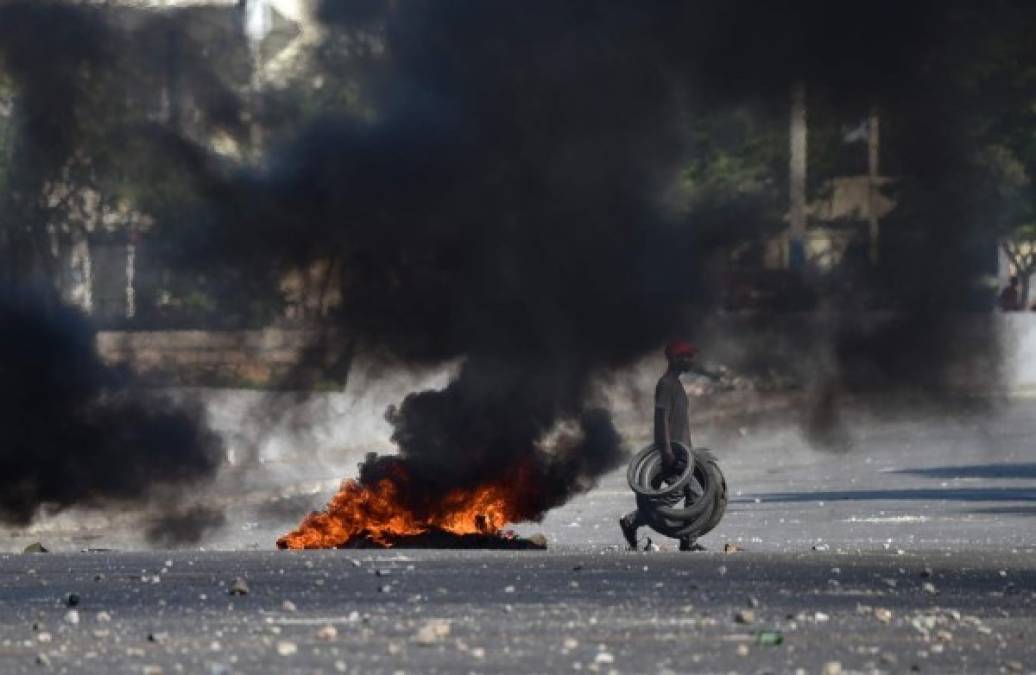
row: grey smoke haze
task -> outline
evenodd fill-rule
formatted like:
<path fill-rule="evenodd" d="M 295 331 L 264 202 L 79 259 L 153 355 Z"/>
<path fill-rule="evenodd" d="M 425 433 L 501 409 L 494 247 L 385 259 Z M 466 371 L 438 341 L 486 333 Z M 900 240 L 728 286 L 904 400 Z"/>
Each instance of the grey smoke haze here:
<path fill-rule="evenodd" d="M 888 123 L 889 173 L 897 176 L 903 208 L 885 225 L 881 268 L 859 267 L 849 274 L 857 297 L 876 297 L 890 313 L 885 321 L 859 321 L 852 310 L 821 330 L 806 329 L 802 345 L 824 345 L 831 355 L 814 407 L 802 415 L 814 438 L 838 440 L 838 397 L 843 391 L 939 392 L 960 361 L 995 359 L 996 335 L 963 333 L 949 316 L 973 305 L 978 244 L 987 241 L 967 128 L 974 110 L 955 104 L 954 58 L 982 50 L 989 37 L 1032 16 L 1021 3 L 925 2 L 897 3 L 881 0 L 863 12 L 823 1 L 788 6 L 758 2 L 324 2 L 327 46 L 315 63 L 330 79 L 346 71 L 356 78 L 365 113 L 332 110 L 294 129 L 275 95 L 268 101 L 282 132 L 259 166 L 244 171 L 226 167 L 178 124 L 132 123 L 88 145 L 117 167 L 136 167 L 177 188 L 146 205 L 177 265 L 220 271 L 228 292 L 276 294 L 276 273 L 331 256 L 344 267 L 335 332 L 314 347 L 313 362 L 341 377 L 356 354 L 417 366 L 462 359 L 458 375 L 443 389 L 412 393 L 388 412 L 401 462 L 412 471 L 408 495 L 418 509 L 446 489 L 531 471 L 525 517 L 537 518 L 625 460 L 625 448 L 593 383 L 677 336 L 690 336 L 717 307 L 723 286 L 711 269 L 732 245 L 773 235 L 783 226 L 751 198 L 710 193 L 692 204 L 673 203 L 674 184 L 696 147 L 687 129 L 697 118 L 728 106 L 750 105 L 782 119 L 795 81 L 847 111 L 879 106 Z M 111 53 L 131 54 L 144 28 L 113 29 L 97 11 L 54 4 L 4 4 L 0 51 L 27 108 L 26 145 L 17 156 L 37 176 L 53 175 L 83 138 L 81 114 L 95 112 L 112 82 L 82 78 L 82 63 L 102 66 Z M 208 60 L 198 59 L 179 76 L 207 124 L 242 137 L 237 99 Z M 348 58 L 332 47 L 357 29 L 373 31 L 384 41 L 386 58 Z M 380 476 L 386 459 L 367 464 L 361 476 Z M 39 40 L 55 30 L 68 32 L 67 40 Z M 162 24 L 176 36 L 179 14 Z M 769 316 L 754 318 L 764 333 Z"/>

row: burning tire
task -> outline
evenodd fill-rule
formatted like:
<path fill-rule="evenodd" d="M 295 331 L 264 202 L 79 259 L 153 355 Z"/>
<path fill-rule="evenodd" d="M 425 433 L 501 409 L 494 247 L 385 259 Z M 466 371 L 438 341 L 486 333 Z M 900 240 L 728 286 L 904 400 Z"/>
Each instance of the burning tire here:
<path fill-rule="evenodd" d="M 664 475 L 661 454 L 651 445 L 643 449 L 631 460 L 627 473 L 628 486 L 635 492 L 638 506 L 649 526 L 661 534 L 670 537 L 700 537 L 714 529 L 724 515 L 727 501 L 727 485 L 715 457 L 710 450 L 702 448 L 692 450 L 681 443 L 672 442 L 678 461 L 682 460 L 684 470 L 677 475 Z M 692 498 L 682 505 L 689 491 Z"/>

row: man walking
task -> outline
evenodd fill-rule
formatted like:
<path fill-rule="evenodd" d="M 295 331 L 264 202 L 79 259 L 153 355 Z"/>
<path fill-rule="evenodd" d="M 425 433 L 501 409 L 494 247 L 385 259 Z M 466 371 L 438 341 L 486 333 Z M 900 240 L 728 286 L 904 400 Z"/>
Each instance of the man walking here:
<path fill-rule="evenodd" d="M 664 470 L 669 473 L 683 472 L 682 458 L 677 458 L 672 447 L 673 442 L 683 443 L 687 448 L 692 448 L 689 427 L 689 401 L 680 379 L 683 373 L 691 372 L 719 380 L 719 376 L 697 365 L 694 360 L 698 350 L 693 344 L 683 340 L 677 340 L 668 344 L 665 350 L 668 368 L 656 385 L 654 413 L 654 444 L 661 454 Z M 637 547 L 637 530 L 647 523 L 638 509 L 620 518 L 619 524 L 627 544 L 634 551 Z M 684 551 L 704 550 L 691 536 L 680 537 L 679 550 Z M 696 496 L 692 488 L 694 480 L 685 488 L 685 504 L 690 505 Z"/>

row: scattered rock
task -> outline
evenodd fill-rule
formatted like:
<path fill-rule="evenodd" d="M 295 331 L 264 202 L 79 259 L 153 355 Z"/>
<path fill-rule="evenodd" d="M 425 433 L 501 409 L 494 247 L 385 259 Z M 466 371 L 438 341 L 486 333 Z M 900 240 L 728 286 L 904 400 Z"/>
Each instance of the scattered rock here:
<path fill-rule="evenodd" d="M 80 601 L 80 597 L 76 592 L 71 592 L 65 597 L 65 602 L 68 607 L 75 607 L 79 605 Z"/>
<path fill-rule="evenodd" d="M 99 623 L 107 623 L 111 621 L 111 617 L 109 613 L 105 611 L 102 611 L 97 614 L 96 619 Z"/>
<path fill-rule="evenodd" d="M 922 591 L 929 594 L 935 594 L 938 592 L 935 586 L 930 582 L 924 582 L 922 585 Z"/>
<path fill-rule="evenodd" d="M 317 631 L 317 638 L 324 641 L 333 641 L 337 638 L 338 634 L 336 627 L 330 624 L 326 624 Z"/>
<path fill-rule="evenodd" d="M 538 533 L 531 536 L 527 539 L 528 542 L 538 548 L 546 549 L 548 547 L 548 543 L 546 537 L 542 534 Z"/>
<path fill-rule="evenodd" d="M 350 562 L 352 566 L 358 568 L 362 566 L 362 564 L 358 559 L 352 558 L 351 557 Z"/>
<path fill-rule="evenodd" d="M 67 611 L 64 617 L 65 622 L 71 625 L 78 625 L 80 621 L 79 612 L 75 609 L 71 609 Z"/>
<path fill-rule="evenodd" d="M 822 675 L 842 675 L 843 670 L 841 662 L 835 661 L 832 661 L 825 663 L 821 671 Z"/>
<path fill-rule="evenodd" d="M 52 642 L 52 634 L 46 631 L 42 631 L 37 634 L 36 638 L 38 642 L 44 644 Z"/>
<path fill-rule="evenodd" d="M 562 650 L 566 652 L 573 650 L 577 648 L 579 644 L 578 640 L 572 637 L 566 637 L 562 643 Z"/>
<path fill-rule="evenodd" d="M 745 550 L 742 546 L 732 543 L 724 543 L 723 552 L 726 554 L 732 554 Z"/>
<path fill-rule="evenodd" d="M 382 593 L 391 593 L 393 589 L 391 585 L 385 585 L 379 586 L 378 591 Z"/>
<path fill-rule="evenodd" d="M 821 623 L 826 622 L 830 620 L 830 615 L 823 612 L 818 611 L 814 613 L 814 619 L 816 623 Z"/>
<path fill-rule="evenodd" d="M 415 642 L 424 646 L 430 646 L 438 642 L 450 634 L 450 625 L 449 621 L 442 619 L 431 619 L 424 624 L 417 632 L 414 637 Z"/>
<path fill-rule="evenodd" d="M 737 645 L 736 651 L 737 655 L 744 657 L 744 656 L 748 656 L 749 652 L 749 648 L 748 648 L 747 644 L 742 643 Z"/>
<path fill-rule="evenodd" d="M 606 651 L 599 651 L 594 658 L 594 662 L 597 664 L 610 664 L 614 663 L 614 656 L 610 653 Z"/>
<path fill-rule="evenodd" d="M 248 584 L 244 578 L 238 577 L 233 581 L 227 593 L 232 596 L 241 596 L 248 595 L 250 591 Z"/>
<path fill-rule="evenodd" d="M 163 643 L 167 641 L 169 636 L 167 632 L 154 632 L 148 634 L 147 639 L 150 642 L 154 643 L 159 644 Z"/>
<path fill-rule="evenodd" d="M 280 655 L 285 657 L 295 655 L 298 651 L 298 647 L 294 642 L 286 641 L 279 641 L 276 646 L 277 653 Z"/>
<path fill-rule="evenodd" d="M 50 551 L 40 542 L 35 542 L 30 544 L 23 549 L 23 553 L 26 554 L 47 553 Z"/>
<path fill-rule="evenodd" d="M 830 550 L 830 546 L 826 544 L 821 543 L 812 546 L 813 551 L 821 552 L 825 552 Z"/>
<path fill-rule="evenodd" d="M 1024 666 L 1020 661 L 1010 660 L 1005 662 L 1005 666 L 1009 671 L 1016 672 L 1021 672 L 1024 670 Z"/>
<path fill-rule="evenodd" d="M 759 599 L 754 596 L 750 595 L 747 598 L 747 603 L 749 607 L 754 608 L 758 608 L 760 605 Z"/>
<path fill-rule="evenodd" d="M 51 668 L 51 662 L 48 656 L 44 653 L 40 653 L 36 655 L 35 662 L 38 665 L 47 668 Z"/>
<path fill-rule="evenodd" d="M 734 618 L 736 623 L 743 624 L 752 624 L 755 620 L 755 613 L 751 610 L 741 610 L 736 613 Z"/>
<path fill-rule="evenodd" d="M 893 617 L 893 613 L 889 609 L 880 607 L 874 609 L 874 615 L 877 620 L 882 623 L 887 624 L 891 623 Z"/>
<path fill-rule="evenodd" d="M 298 610 L 295 604 L 289 600 L 285 600 L 281 606 L 282 611 L 290 613 L 294 613 Z"/>
<path fill-rule="evenodd" d="M 885 652 L 880 655 L 880 661 L 885 665 L 894 666 L 898 664 L 898 657 L 894 653 L 890 652 Z"/>

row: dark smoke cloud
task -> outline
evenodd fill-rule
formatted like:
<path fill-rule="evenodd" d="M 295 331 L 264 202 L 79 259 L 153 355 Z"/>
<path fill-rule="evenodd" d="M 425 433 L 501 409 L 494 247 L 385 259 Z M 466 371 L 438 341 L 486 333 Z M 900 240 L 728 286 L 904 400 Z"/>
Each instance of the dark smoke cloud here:
<path fill-rule="evenodd" d="M 164 512 L 145 532 L 153 542 L 164 544 L 195 540 L 217 517 L 189 503 L 184 488 L 201 488 L 217 471 L 224 455 L 221 440 L 209 430 L 201 406 L 178 402 L 135 384 L 129 373 L 102 364 L 94 345 L 94 329 L 87 317 L 62 305 L 53 286 L 57 274 L 52 249 L 61 245 L 86 191 L 93 190 L 106 199 L 125 198 L 130 180 L 151 180 L 172 195 L 205 157 L 190 140 L 190 133 L 221 127 L 234 134 L 239 126 L 237 97 L 222 78 L 231 61 L 218 71 L 194 48 L 199 38 L 217 43 L 211 49 L 225 59 L 244 40 L 218 41 L 218 31 L 197 20 L 199 13 L 159 14 L 77 3 L 0 1 L 0 72 L 13 85 L 15 133 L 8 151 L 5 189 L 0 196 L 0 255 L 4 256 L 0 284 L 0 427 L 4 429 L 0 453 L 0 521 L 25 526 L 36 516 L 78 506 Z M 160 106 L 173 59 L 182 76 L 169 106 Z M 59 204 L 43 195 L 46 188 L 65 183 L 81 190 Z M 196 114 L 180 125 L 176 105 L 188 101 Z"/>
<path fill-rule="evenodd" d="M 273 159 L 270 170 L 234 183 L 210 185 L 215 251 L 237 251 L 242 262 L 291 264 L 323 255 L 340 256 L 345 274 L 340 322 L 363 352 L 386 353 L 414 364 L 463 357 L 460 373 L 444 390 L 414 393 L 388 414 L 402 459 L 420 478 L 413 499 L 502 476 L 532 463 L 543 487 L 525 515 L 536 517 L 623 460 L 622 440 L 594 397 L 597 378 L 694 329 L 694 318 L 715 308 L 720 290 L 708 270 L 733 243 L 774 233 L 776 228 L 740 200 L 706 199 L 698 210 L 674 207 L 665 197 L 688 154 L 687 124 L 715 106 L 758 100 L 786 115 L 790 87 L 798 80 L 844 109 L 867 110 L 872 104 L 905 121 L 904 138 L 923 127 L 896 168 L 911 175 L 947 177 L 965 165 L 960 141 L 926 119 L 939 111 L 946 84 L 926 70 L 949 32 L 945 5 L 881 3 L 871 11 L 853 14 L 819 1 L 794 9 L 760 3 L 453 3 L 325 3 L 323 15 L 332 29 L 382 29 L 389 57 L 363 81 L 376 119 L 330 118 L 312 126 Z M 919 389 L 940 384 L 951 357 L 936 346 L 957 333 L 943 315 L 963 307 L 974 275 L 958 250 L 973 239 L 977 225 L 959 206 L 969 195 L 936 178 L 935 200 L 923 201 L 895 244 L 907 253 L 880 270 L 860 269 L 853 280 L 862 295 L 895 287 L 894 319 L 857 326 L 852 316 L 809 336 L 808 347 L 833 345 L 833 362 L 804 421 L 817 443 L 845 445 L 837 414 L 842 389 Z M 577 439 L 545 448 L 542 441 L 561 425 L 569 425 Z M 361 475 L 372 481 L 393 463 L 372 462 Z M 936 233 L 946 242 L 924 257 Z M 913 158 L 942 141 L 941 152 Z"/>
<path fill-rule="evenodd" d="M 66 308 L 48 307 L 40 298 L 5 292 L 0 297 L 0 427 L 4 430 L 0 453 L 0 521 L 25 526 L 44 508 L 49 514 L 74 506 L 148 505 L 156 490 L 197 484 L 213 474 L 223 456 L 220 439 L 205 427 L 203 411 L 189 404 L 175 404 L 160 394 L 133 387 L 126 374 L 102 364 L 93 346 L 93 332 L 84 316 Z"/>

